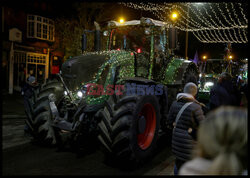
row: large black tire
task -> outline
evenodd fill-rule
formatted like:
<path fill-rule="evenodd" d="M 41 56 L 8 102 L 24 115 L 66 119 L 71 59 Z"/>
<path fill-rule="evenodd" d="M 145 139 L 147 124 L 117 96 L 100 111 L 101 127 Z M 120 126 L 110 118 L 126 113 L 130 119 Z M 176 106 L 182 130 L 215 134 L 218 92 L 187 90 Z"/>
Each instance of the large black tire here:
<path fill-rule="evenodd" d="M 63 97 L 63 93 L 64 91 L 62 83 L 58 81 L 47 81 L 34 95 L 32 103 L 32 112 L 31 117 L 27 117 L 26 123 L 30 128 L 32 130 L 32 134 L 37 141 L 42 144 L 49 145 L 53 144 L 52 145 L 56 144 L 56 142 L 54 130 L 52 126 L 52 117 L 51 112 L 49 106 L 49 100 L 48 96 L 53 93 L 54 94 L 56 99 L 55 100 L 56 105 L 58 105 L 62 99 Z"/>
<path fill-rule="evenodd" d="M 159 102 L 157 97 L 152 95 L 144 96 L 126 96 L 125 94 L 120 97 L 113 95 L 106 101 L 106 105 L 103 110 L 100 110 L 99 115 L 101 119 L 98 126 L 100 133 L 97 138 L 99 139 L 109 155 L 110 155 L 117 161 L 123 165 L 122 163 L 126 164 L 126 166 L 136 166 L 151 158 L 154 152 L 158 135 L 160 124 L 160 111 Z M 145 120 L 144 118 L 140 116 L 144 116 Z"/>
<path fill-rule="evenodd" d="M 25 110 L 27 117 L 25 120 L 26 125 L 28 126 L 29 130 L 33 132 L 34 128 L 33 121 L 35 116 L 34 115 L 35 104 L 38 102 L 38 98 L 40 91 L 45 89 L 49 87 L 50 87 L 50 85 L 54 83 L 58 83 L 58 80 L 56 79 L 48 79 L 44 84 L 40 84 L 33 88 L 33 93 L 31 97 L 27 100 L 27 106 L 25 106 L 29 108 L 25 108 Z"/>

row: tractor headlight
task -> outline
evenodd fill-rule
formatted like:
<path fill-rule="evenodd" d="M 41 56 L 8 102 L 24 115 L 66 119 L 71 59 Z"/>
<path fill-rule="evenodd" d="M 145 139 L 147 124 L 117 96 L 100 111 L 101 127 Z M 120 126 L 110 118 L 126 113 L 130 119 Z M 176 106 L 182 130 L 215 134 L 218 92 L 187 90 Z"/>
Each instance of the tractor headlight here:
<path fill-rule="evenodd" d="M 83 85 L 82 88 L 83 89 L 81 89 L 77 92 L 77 96 L 80 98 L 84 97 L 86 94 L 87 90 L 87 86 L 85 85 Z"/>
<path fill-rule="evenodd" d="M 64 95 L 68 95 L 67 91 L 64 91 Z"/>
<path fill-rule="evenodd" d="M 77 94 L 78 97 L 81 98 L 83 97 L 83 92 L 82 91 L 78 91 Z"/>
<path fill-rule="evenodd" d="M 145 30 L 145 34 L 148 35 L 149 35 L 151 31 L 150 32 L 150 28 L 146 28 Z"/>
<path fill-rule="evenodd" d="M 104 36 L 108 36 L 108 31 L 104 31 L 103 34 Z"/>
<path fill-rule="evenodd" d="M 206 82 L 204 86 L 204 88 L 213 86 L 215 84 L 212 82 Z"/>

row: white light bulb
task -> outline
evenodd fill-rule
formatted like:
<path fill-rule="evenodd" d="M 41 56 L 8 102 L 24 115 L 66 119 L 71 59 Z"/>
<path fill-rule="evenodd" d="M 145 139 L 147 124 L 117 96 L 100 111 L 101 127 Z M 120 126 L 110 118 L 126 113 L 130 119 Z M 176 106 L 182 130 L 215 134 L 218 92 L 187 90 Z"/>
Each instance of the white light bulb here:
<path fill-rule="evenodd" d="M 83 95 L 84 94 L 80 91 L 78 91 L 77 94 L 77 96 L 81 98 Z"/>

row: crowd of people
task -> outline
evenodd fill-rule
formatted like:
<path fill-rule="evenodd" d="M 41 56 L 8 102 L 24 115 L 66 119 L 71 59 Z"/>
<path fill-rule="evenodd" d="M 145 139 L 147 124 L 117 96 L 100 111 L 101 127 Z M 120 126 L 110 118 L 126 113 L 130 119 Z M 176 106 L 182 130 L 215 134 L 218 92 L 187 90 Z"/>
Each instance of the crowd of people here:
<path fill-rule="evenodd" d="M 172 127 L 172 151 L 176 158 L 174 170 L 174 175 L 248 175 L 247 164 L 247 107 L 248 103 L 247 92 L 248 85 L 247 81 L 244 85 L 238 86 L 234 83 L 231 75 L 225 72 L 219 75 L 217 84 L 211 89 L 210 94 L 209 105 L 205 113 L 203 109 L 204 105 L 195 99 L 198 91 L 196 84 L 190 82 L 186 84 L 182 93 L 178 93 L 176 99 L 172 104 L 170 108 L 167 120 L 167 124 Z"/>

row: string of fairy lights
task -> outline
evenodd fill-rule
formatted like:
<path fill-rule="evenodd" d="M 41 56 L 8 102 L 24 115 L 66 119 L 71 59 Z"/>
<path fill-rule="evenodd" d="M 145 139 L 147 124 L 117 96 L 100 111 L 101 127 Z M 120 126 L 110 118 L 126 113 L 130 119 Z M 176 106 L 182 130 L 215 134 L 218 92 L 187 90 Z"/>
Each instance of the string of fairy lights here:
<path fill-rule="evenodd" d="M 164 2 L 162 3 L 142 2 L 138 3 L 126 2 L 121 2 L 121 4 L 127 7 L 136 9 L 144 11 L 149 11 L 153 13 L 158 19 L 166 22 L 169 24 L 171 24 L 170 27 L 174 27 L 180 30 L 185 31 L 191 32 L 198 40 L 204 43 L 248 43 L 247 33 L 248 25 L 248 20 L 246 15 L 247 3 L 232 2 L 210 3 L 209 2 L 203 3 L 168 3 Z M 170 16 L 174 12 L 178 13 L 178 18 L 175 20 L 171 19 Z"/>

